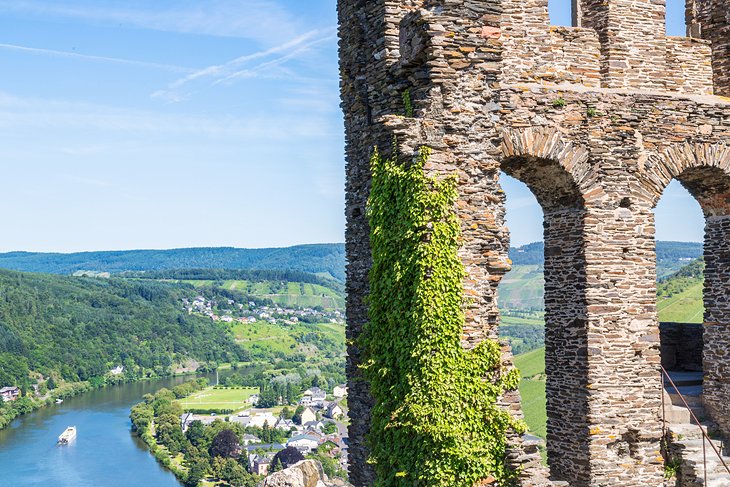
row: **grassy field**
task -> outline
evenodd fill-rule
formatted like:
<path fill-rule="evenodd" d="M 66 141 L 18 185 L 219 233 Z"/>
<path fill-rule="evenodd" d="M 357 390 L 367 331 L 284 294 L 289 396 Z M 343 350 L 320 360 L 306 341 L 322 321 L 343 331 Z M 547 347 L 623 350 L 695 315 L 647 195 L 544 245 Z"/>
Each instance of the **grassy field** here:
<path fill-rule="evenodd" d="M 187 398 L 179 401 L 186 410 L 191 409 L 201 409 L 224 410 L 228 409 L 235 410 L 245 409 L 251 405 L 247 402 L 250 396 L 259 392 L 258 388 L 252 388 L 216 389 L 210 387 L 198 392 Z"/>
<path fill-rule="evenodd" d="M 545 374 L 545 349 L 541 348 L 515 357 L 515 364 L 521 373 L 522 378 L 519 388 L 521 393 L 523 413 L 531 434 L 542 438 L 546 438 L 546 394 L 544 372 Z"/>
<path fill-rule="evenodd" d="M 702 323 L 704 314 L 703 297 L 703 282 L 698 282 L 682 292 L 670 297 L 659 300 L 657 304 L 657 308 L 660 322 Z"/>
<path fill-rule="evenodd" d="M 509 309 L 528 309 L 533 308 L 542 309 L 544 305 L 543 293 L 544 283 L 543 273 L 541 267 L 536 265 L 515 265 L 510 272 L 505 275 L 499 286 L 500 306 Z"/>
<path fill-rule="evenodd" d="M 293 325 L 282 325 L 265 322 L 258 322 L 254 324 L 242 323 L 235 324 L 232 329 L 236 340 L 241 346 L 253 352 L 260 351 L 276 351 L 285 353 L 302 352 L 315 356 L 320 352 L 333 352 L 337 353 L 344 352 L 345 342 L 345 326 L 341 324 L 312 324 L 300 323 Z M 320 336 L 323 340 L 318 341 L 317 350 L 313 349 L 311 345 L 306 345 L 297 341 L 296 337 L 313 334 Z"/>
<path fill-rule="evenodd" d="M 228 280 L 217 284 L 224 289 L 239 291 L 243 293 L 270 299 L 279 305 L 298 307 L 310 307 L 321 306 L 326 309 L 344 309 L 344 297 L 332 289 L 315 284 L 296 282 L 265 281 L 259 282 L 240 280 Z M 198 287 L 215 285 L 215 281 L 206 280 L 185 280 L 184 282 Z"/>

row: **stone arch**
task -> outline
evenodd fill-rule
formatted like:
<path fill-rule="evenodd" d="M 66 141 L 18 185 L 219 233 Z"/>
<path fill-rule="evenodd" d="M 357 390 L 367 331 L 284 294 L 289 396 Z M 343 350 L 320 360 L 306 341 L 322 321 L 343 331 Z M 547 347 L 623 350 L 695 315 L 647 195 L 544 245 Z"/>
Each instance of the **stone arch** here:
<path fill-rule="evenodd" d="M 653 204 L 656 205 L 665 188 L 673 179 L 677 179 L 699 203 L 705 216 L 705 231 L 704 244 L 705 274 L 704 301 L 705 307 L 704 330 L 703 367 L 704 371 L 703 400 L 711 417 L 720 427 L 725 437 L 730 437 L 730 386 L 725 379 L 730 371 L 730 361 L 726 355 L 730 347 L 730 147 L 724 144 L 695 144 L 685 143 L 668 147 L 660 155 L 650 158 L 650 178 L 654 185 Z"/>
<path fill-rule="evenodd" d="M 650 195 L 652 207 L 656 206 L 665 189 L 673 179 L 678 179 L 701 204 L 707 216 L 723 211 L 721 201 L 710 196 L 719 195 L 725 190 L 723 186 L 725 178 L 730 178 L 730 148 L 725 144 L 692 144 L 687 142 L 670 146 L 659 153 L 652 154 L 643 165 L 643 170 L 645 179 L 644 183 Z"/>
<path fill-rule="evenodd" d="M 536 197 L 544 212 L 545 261 L 544 265 L 545 287 L 544 292 L 545 308 L 546 382 L 548 425 L 547 439 L 548 459 L 552 478 L 569 482 L 573 485 L 588 485 L 590 472 L 586 466 L 589 462 L 589 410 L 587 393 L 588 381 L 588 333 L 586 288 L 585 243 L 586 192 L 591 186 L 588 150 L 564 141 L 561 133 L 556 130 L 525 129 L 518 131 L 504 131 L 501 147 L 503 157 L 501 167 L 504 172 L 526 184 Z"/>
<path fill-rule="evenodd" d="M 521 130 L 503 130 L 500 150 L 504 163 L 502 168 L 512 172 L 515 178 L 523 180 L 531 189 L 542 206 L 564 205 L 568 203 L 567 199 L 573 198 L 580 193 L 582 199 L 597 185 L 591 178 L 592 173 L 589 163 L 589 152 L 585 147 L 576 145 L 563 139 L 563 134 L 555 129 L 540 129 L 529 128 Z M 549 188 L 540 180 L 548 175 L 560 186 Z M 531 173 L 536 168 L 538 173 Z"/>

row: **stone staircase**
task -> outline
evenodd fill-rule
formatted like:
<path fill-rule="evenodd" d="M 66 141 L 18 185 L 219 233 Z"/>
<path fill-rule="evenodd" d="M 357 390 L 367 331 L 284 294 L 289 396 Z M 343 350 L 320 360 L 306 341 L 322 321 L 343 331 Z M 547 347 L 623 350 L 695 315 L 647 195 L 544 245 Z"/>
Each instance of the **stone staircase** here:
<path fill-rule="evenodd" d="M 666 452 L 669 459 L 668 463 L 676 468 L 676 478 L 667 481 L 666 485 L 681 487 L 730 487 L 730 475 L 707 441 L 703 437 L 703 431 L 710 437 L 717 450 L 721 453 L 726 464 L 730 465 L 730 458 L 727 446 L 720 438 L 717 427 L 709 420 L 702 402 L 702 372 L 668 372 L 689 408 L 685 406 L 680 396 L 668 382 L 664 391 L 665 417 L 667 421 Z M 706 454 L 707 483 L 705 483 L 705 462 L 703 458 L 703 442 L 705 442 Z M 701 421 L 702 431 L 692 419 L 690 411 Z"/>

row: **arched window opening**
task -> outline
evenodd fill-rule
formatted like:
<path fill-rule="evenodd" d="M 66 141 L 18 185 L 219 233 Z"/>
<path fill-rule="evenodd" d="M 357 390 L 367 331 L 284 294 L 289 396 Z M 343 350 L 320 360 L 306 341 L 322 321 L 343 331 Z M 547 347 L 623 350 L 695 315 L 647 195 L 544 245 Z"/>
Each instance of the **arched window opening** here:
<path fill-rule="evenodd" d="M 501 322 L 500 327 L 500 337 L 509 343 L 515 356 L 515 363 L 522 375 L 520 387 L 523 409 L 530 434 L 544 444 L 546 437 L 545 383 L 544 260 L 543 225 L 543 211 L 533 194 L 524 183 L 501 172 L 500 184 L 506 194 L 506 224 L 510 230 L 510 257 L 513 269 L 503 277 L 498 290 Z"/>
<path fill-rule="evenodd" d="M 687 444 L 677 449 L 677 431 L 686 429 L 693 421 L 690 411 L 708 426 L 716 427 L 715 432 L 726 439 L 730 436 L 730 388 L 726 385 L 727 350 L 730 343 L 730 257 L 730 178 L 717 167 L 690 167 L 678 176 L 666 189 L 655 211 L 657 244 L 657 310 L 660 327 L 662 365 L 675 385 L 665 384 L 662 414 L 668 434 L 665 455 L 668 461 L 682 464 L 680 481 L 683 485 L 702 473 L 688 469 L 685 460 L 693 454 L 701 454 L 701 446 Z"/>
<path fill-rule="evenodd" d="M 556 26 L 577 26 L 576 20 L 577 6 L 577 2 L 580 0 L 548 0 L 548 8 L 550 19 L 550 24 Z"/>
<path fill-rule="evenodd" d="M 498 292 L 501 319 L 500 336 L 510 342 L 516 354 L 515 363 L 523 378 L 520 388 L 523 409 L 533 442 L 539 440 L 547 452 L 547 461 L 552 477 L 561 480 L 571 480 L 587 459 L 583 457 L 578 444 L 582 431 L 588 431 L 588 410 L 583 389 L 587 383 L 587 327 L 585 319 L 585 282 L 583 246 L 584 203 L 571 177 L 556 161 L 530 157 L 514 157 L 503 161 L 501 182 L 506 198 L 507 224 L 510 229 L 512 270 L 502 279 Z M 563 454 L 568 451 L 577 453 L 571 456 Z"/>
<path fill-rule="evenodd" d="M 686 35 L 687 30 L 686 23 L 686 4 L 685 0 L 666 0 L 666 32 L 668 36 L 678 36 L 682 37 Z"/>
<path fill-rule="evenodd" d="M 700 385 L 702 377 L 702 326 L 704 315 L 703 290 L 704 280 L 704 260 L 702 256 L 702 243 L 704 239 L 704 218 L 699 203 L 676 179 L 665 190 L 655 210 L 657 269 L 657 310 L 662 338 L 662 365 L 673 375 L 686 377 L 692 374 L 694 385 Z M 699 393 L 693 389 L 692 394 Z"/>

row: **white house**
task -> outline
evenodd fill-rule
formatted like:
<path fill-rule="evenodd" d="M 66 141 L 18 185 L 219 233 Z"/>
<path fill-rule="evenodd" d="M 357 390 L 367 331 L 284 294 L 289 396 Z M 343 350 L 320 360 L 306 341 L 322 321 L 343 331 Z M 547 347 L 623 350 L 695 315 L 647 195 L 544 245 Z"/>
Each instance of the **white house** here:
<path fill-rule="evenodd" d="M 273 427 L 277 422 L 277 417 L 272 414 L 274 413 L 268 412 L 263 412 L 251 416 L 249 426 L 263 427 L 267 423 L 269 427 Z"/>
<path fill-rule="evenodd" d="M 121 375 L 124 371 L 124 367 L 122 366 L 118 366 L 110 370 L 110 374 L 113 375 Z"/>
<path fill-rule="evenodd" d="M 326 392 L 319 388 L 315 387 L 311 389 L 310 388 L 312 400 L 312 405 L 319 407 L 323 407 L 326 399 Z"/>
<path fill-rule="evenodd" d="M 310 408 L 306 408 L 302 413 L 301 418 L 301 424 L 303 425 L 310 422 L 318 420 L 315 412 Z"/>
<path fill-rule="evenodd" d="M 284 431 L 290 431 L 295 425 L 293 421 L 289 419 L 279 418 L 275 426 L 278 429 Z"/>
<path fill-rule="evenodd" d="M 340 418 L 344 416 L 344 411 L 340 405 L 336 402 L 332 402 L 327 406 L 325 414 L 328 418 L 336 419 Z"/>
<path fill-rule="evenodd" d="M 347 396 L 347 386 L 345 385 L 339 385 L 334 387 L 333 392 L 334 397 L 338 398 L 342 398 L 346 396 Z"/>
<path fill-rule="evenodd" d="M 245 446 L 253 444 L 257 444 L 261 443 L 261 441 L 257 436 L 249 434 L 245 434 L 242 439 L 242 444 Z"/>
<path fill-rule="evenodd" d="M 184 432 L 186 432 L 190 425 L 195 419 L 194 415 L 191 413 L 184 413 L 181 417 L 181 428 L 184 434 Z"/>
<path fill-rule="evenodd" d="M 319 438 L 313 435 L 298 435 L 289 439 L 286 446 L 289 447 L 293 447 L 303 453 L 308 453 L 315 449 L 319 446 Z"/>

